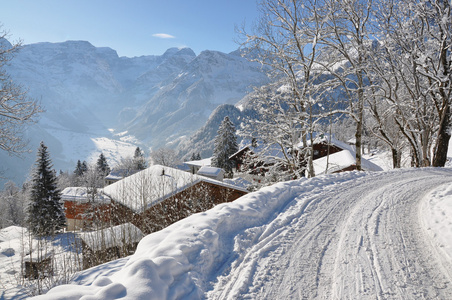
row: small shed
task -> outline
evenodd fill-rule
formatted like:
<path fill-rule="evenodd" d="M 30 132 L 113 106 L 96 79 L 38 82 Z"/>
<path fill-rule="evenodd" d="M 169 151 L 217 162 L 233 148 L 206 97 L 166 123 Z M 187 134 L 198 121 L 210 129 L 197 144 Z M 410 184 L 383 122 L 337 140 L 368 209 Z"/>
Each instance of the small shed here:
<path fill-rule="evenodd" d="M 40 277 L 44 277 L 51 276 L 53 272 L 52 261 L 53 253 L 54 252 L 50 251 L 43 254 L 39 253 L 32 253 L 24 257 L 24 261 L 25 271 L 24 276 L 25 278 L 36 279 Z"/>
<path fill-rule="evenodd" d="M 83 269 L 85 269 L 110 261 L 133 254 L 135 251 L 139 241 L 143 238 L 143 232 L 131 223 L 126 223 L 120 225 L 109 227 L 94 231 L 79 233 L 80 238 L 82 242 L 83 264 Z"/>
<path fill-rule="evenodd" d="M 211 165 L 211 158 L 207 158 L 205 159 L 197 160 L 184 162 L 184 165 L 187 166 L 192 174 L 197 174 L 199 170 L 203 167 L 210 167 Z"/>
<path fill-rule="evenodd" d="M 200 168 L 197 173 L 198 175 L 207 177 L 215 180 L 222 181 L 223 181 L 225 171 L 221 168 L 206 166 L 204 166 Z"/>

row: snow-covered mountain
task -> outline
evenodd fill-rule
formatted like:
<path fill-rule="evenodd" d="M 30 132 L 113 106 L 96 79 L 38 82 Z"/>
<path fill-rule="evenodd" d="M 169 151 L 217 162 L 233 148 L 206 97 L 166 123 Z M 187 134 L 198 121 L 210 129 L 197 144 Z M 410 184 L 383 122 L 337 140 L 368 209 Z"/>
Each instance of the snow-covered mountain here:
<path fill-rule="evenodd" d="M 170 48 L 161 56 L 119 57 L 113 49 L 96 47 L 85 41 L 69 41 L 61 43 L 41 43 L 26 45 L 17 53 L 7 70 L 13 80 L 26 88 L 30 96 L 40 101 L 45 111 L 41 116 L 39 123 L 31 127 L 27 134 L 30 141 L 30 149 L 34 151 L 42 139 L 48 147 L 56 169 L 73 170 L 77 160 L 94 160 L 103 151 L 112 166 L 124 156 L 130 156 L 137 145 L 147 150 L 167 146 L 175 147 L 186 136 L 190 136 L 205 123 L 213 110 L 222 103 L 236 104 L 254 85 L 261 84 L 266 78 L 258 64 L 251 63 L 234 52 L 229 54 L 213 51 L 205 51 L 198 55 L 188 48 Z M 25 154 L 21 160 L 0 152 L 0 172 L 20 183 L 24 179 L 35 158 L 33 154 Z"/>
<path fill-rule="evenodd" d="M 191 134 L 203 125 L 217 106 L 221 104 L 235 104 L 244 97 L 247 91 L 251 91 L 251 87 L 262 83 L 266 80 L 266 76 L 259 65 L 252 64 L 236 54 L 227 54 L 215 51 L 203 51 L 180 71 L 176 76 L 164 82 L 159 90 L 146 104 L 133 120 L 126 124 L 126 129 L 135 134 L 140 140 L 144 140 L 152 145 L 169 145 L 176 142 L 183 136 Z"/>

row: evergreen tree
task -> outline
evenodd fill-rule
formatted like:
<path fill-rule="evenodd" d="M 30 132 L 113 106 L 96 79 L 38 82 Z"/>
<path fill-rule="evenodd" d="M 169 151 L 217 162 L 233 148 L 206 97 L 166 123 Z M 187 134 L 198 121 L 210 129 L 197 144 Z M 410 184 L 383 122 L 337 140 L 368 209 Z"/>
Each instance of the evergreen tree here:
<path fill-rule="evenodd" d="M 52 170 L 52 165 L 47 148 L 43 142 L 40 143 L 37 154 L 37 158 L 30 188 L 30 202 L 28 210 L 28 222 L 31 231 L 34 235 L 41 236 L 50 235 L 61 229 L 65 226 L 65 216 L 63 207 L 60 202 L 61 198 L 61 192 L 57 186 L 57 178 L 54 170 Z"/>
<path fill-rule="evenodd" d="M 147 165 L 142 150 L 138 147 L 137 147 L 134 154 L 133 161 L 134 168 L 137 170 L 142 170 L 146 169 Z"/>
<path fill-rule="evenodd" d="M 84 172 L 82 164 L 79 159 L 77 162 L 77 163 L 76 167 L 74 171 L 74 174 L 78 177 L 82 176 Z"/>
<path fill-rule="evenodd" d="M 193 151 L 191 158 L 190 157 L 190 161 L 194 161 L 197 160 L 196 155 Z"/>
<path fill-rule="evenodd" d="M 86 173 L 88 171 L 88 167 L 86 161 L 83 161 L 82 166 L 82 174 Z"/>
<path fill-rule="evenodd" d="M 222 122 L 217 133 L 214 144 L 214 151 L 212 159 L 212 165 L 220 168 L 224 169 L 226 173 L 230 176 L 232 176 L 232 169 L 234 165 L 233 161 L 228 160 L 230 156 L 238 151 L 237 138 L 235 134 L 235 128 L 233 124 L 227 115 Z"/>
<path fill-rule="evenodd" d="M 99 176 L 103 177 L 107 176 L 110 172 L 110 168 L 106 159 L 102 152 L 97 161 L 97 171 L 99 175 Z"/>
<path fill-rule="evenodd" d="M 196 155 L 193 151 L 191 158 L 189 159 L 192 161 L 200 160 L 202 159 L 200 154 L 199 151 Z"/>

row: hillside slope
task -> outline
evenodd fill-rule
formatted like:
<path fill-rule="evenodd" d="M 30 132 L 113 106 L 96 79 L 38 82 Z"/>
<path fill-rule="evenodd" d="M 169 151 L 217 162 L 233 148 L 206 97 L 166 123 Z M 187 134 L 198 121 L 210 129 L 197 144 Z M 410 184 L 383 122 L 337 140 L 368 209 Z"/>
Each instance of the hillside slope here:
<path fill-rule="evenodd" d="M 371 173 L 353 172 L 280 183 L 243 197 L 232 203 L 219 205 L 205 213 L 194 215 L 156 233 L 147 236 L 141 241 L 135 254 L 127 260 L 112 262 L 80 273 L 75 280 L 83 285 L 67 285 L 54 288 L 47 294 L 36 299 L 77 299 L 84 296 L 94 299 L 115 299 L 125 297 L 129 299 L 374 299 L 452 299 L 452 229 L 450 221 L 452 190 L 449 186 L 452 175 L 452 169 L 423 168 Z"/>

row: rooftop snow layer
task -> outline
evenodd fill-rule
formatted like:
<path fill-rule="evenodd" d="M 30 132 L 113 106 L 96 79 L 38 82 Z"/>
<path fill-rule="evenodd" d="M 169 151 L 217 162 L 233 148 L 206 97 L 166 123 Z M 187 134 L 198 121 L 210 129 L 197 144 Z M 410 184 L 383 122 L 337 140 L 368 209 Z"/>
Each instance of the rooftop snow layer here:
<path fill-rule="evenodd" d="M 130 223 L 123 224 L 107 228 L 95 231 L 88 232 L 84 232 L 79 234 L 80 238 L 86 243 L 91 250 L 96 251 L 103 249 L 106 249 L 114 247 L 123 247 L 123 246 L 139 242 L 143 238 L 144 234 L 136 227 Z"/>
<path fill-rule="evenodd" d="M 210 158 L 206 158 L 206 159 L 190 161 L 184 162 L 184 164 L 191 166 L 200 166 L 198 167 L 207 166 L 211 166 L 211 156 Z"/>
<path fill-rule="evenodd" d="M 355 153 L 351 151 L 347 150 L 342 150 L 344 151 L 337 152 L 328 156 L 322 157 L 313 161 L 315 175 L 330 174 L 339 171 L 356 164 Z M 366 171 L 382 171 L 382 169 L 378 166 L 363 158 L 361 159 L 362 169 Z"/>
<path fill-rule="evenodd" d="M 87 187 L 66 187 L 62 192 L 62 197 L 61 197 L 63 201 L 71 201 L 88 202 L 93 200 L 93 198 L 89 191 Z M 94 202 L 110 202 L 109 198 L 104 196 L 103 192 L 102 194 L 102 189 L 97 189 L 97 192 L 94 198 Z"/>
<path fill-rule="evenodd" d="M 143 211 L 173 195 L 180 192 L 189 187 L 197 183 L 202 181 L 229 188 L 246 192 L 248 191 L 239 187 L 230 185 L 219 181 L 180 170 L 160 165 L 155 165 L 150 167 L 104 188 L 104 193 L 113 199 L 120 202 L 135 211 Z"/>
<path fill-rule="evenodd" d="M 222 172 L 224 172 L 224 170 L 220 168 L 207 166 L 202 166 L 197 173 L 198 175 L 212 177 L 216 177 Z"/>

